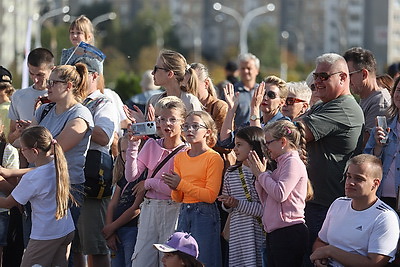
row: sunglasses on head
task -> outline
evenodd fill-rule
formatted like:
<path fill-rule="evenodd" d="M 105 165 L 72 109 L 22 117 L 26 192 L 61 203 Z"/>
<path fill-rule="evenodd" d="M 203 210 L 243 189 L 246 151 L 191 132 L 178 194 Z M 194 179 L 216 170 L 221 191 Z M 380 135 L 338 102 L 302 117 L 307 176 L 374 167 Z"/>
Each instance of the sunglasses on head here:
<path fill-rule="evenodd" d="M 277 98 L 277 93 L 276 93 L 273 91 L 269 91 L 265 93 L 264 98 L 266 95 L 269 99 L 273 99 Z"/>
<path fill-rule="evenodd" d="M 285 101 L 286 105 L 294 105 L 296 103 L 307 102 L 305 101 L 297 98 L 289 97 L 285 99 L 287 100 Z"/>
<path fill-rule="evenodd" d="M 315 81 L 316 80 L 319 78 L 322 81 L 326 81 L 332 76 L 336 74 L 342 73 L 342 71 L 340 71 L 330 74 L 326 73 L 328 72 L 313 73 L 313 77 Z"/>

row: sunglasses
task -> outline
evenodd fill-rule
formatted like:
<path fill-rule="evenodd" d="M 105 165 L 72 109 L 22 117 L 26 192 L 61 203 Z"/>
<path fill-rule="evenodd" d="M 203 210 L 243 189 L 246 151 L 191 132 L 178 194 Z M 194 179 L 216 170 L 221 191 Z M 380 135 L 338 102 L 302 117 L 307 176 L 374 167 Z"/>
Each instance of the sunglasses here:
<path fill-rule="evenodd" d="M 273 91 L 269 91 L 265 93 L 264 98 L 266 95 L 269 99 L 273 99 L 277 98 L 277 93 L 276 93 Z"/>
<path fill-rule="evenodd" d="M 157 67 L 159 66 L 155 65 L 153 71 L 154 75 L 157 71 L 157 70 L 161 69 L 160 70 L 168 71 L 170 70 L 162 67 Z"/>
<path fill-rule="evenodd" d="M 294 105 L 296 103 L 307 102 L 305 101 L 297 98 L 289 97 L 287 98 L 286 99 L 285 104 L 289 106 L 290 105 Z"/>
<path fill-rule="evenodd" d="M 321 81 L 326 81 L 332 76 L 336 74 L 343 73 L 342 71 L 339 71 L 331 74 L 325 73 L 327 72 L 313 73 L 313 76 L 314 80 L 317 80 L 319 77 Z"/>

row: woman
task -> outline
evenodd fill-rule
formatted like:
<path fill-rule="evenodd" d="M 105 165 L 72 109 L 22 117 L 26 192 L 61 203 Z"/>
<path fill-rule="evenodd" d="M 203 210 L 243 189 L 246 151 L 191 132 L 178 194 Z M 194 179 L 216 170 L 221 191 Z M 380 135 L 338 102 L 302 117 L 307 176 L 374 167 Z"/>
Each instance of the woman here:
<path fill-rule="evenodd" d="M 131 110 L 125 106 L 124 109 L 131 121 L 142 122 L 146 120 L 150 121 L 155 120 L 154 109 L 155 104 L 162 98 L 168 96 L 175 96 L 181 99 L 185 104 L 187 112 L 194 111 L 198 111 L 202 110 L 202 105 L 197 97 L 198 93 L 198 78 L 196 72 L 188 65 L 186 60 L 183 55 L 177 52 L 169 50 L 162 50 L 158 57 L 152 73 L 155 85 L 163 87 L 166 92 L 152 96 L 149 100 L 145 110 L 146 118 L 138 107 L 134 107 L 135 110 Z"/>
<path fill-rule="evenodd" d="M 396 199 L 400 184 L 400 173 L 397 166 L 400 166 L 399 144 L 400 130 L 399 112 L 400 106 L 400 83 L 399 85 L 400 77 L 395 82 L 393 89 L 391 91 L 391 104 L 387 111 L 388 127 L 390 129 L 384 129 L 381 127 L 375 127 L 371 132 L 371 134 L 364 150 L 364 153 L 372 154 L 379 157 L 382 161 L 383 169 L 383 176 L 382 181 L 377 192 L 378 197 L 387 204 L 396 210 Z M 383 141 L 387 138 L 386 142 Z"/>

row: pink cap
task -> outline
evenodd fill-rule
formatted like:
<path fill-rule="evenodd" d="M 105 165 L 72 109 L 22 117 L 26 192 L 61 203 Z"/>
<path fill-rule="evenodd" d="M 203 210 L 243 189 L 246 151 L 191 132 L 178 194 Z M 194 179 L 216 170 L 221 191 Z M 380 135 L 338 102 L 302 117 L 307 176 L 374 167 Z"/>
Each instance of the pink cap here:
<path fill-rule="evenodd" d="M 166 244 L 153 244 L 154 247 L 159 251 L 168 253 L 169 252 L 173 252 L 180 251 L 190 255 L 196 258 L 197 259 L 199 252 L 198 245 L 196 241 L 190 234 L 183 232 L 176 232 L 170 236 Z"/>

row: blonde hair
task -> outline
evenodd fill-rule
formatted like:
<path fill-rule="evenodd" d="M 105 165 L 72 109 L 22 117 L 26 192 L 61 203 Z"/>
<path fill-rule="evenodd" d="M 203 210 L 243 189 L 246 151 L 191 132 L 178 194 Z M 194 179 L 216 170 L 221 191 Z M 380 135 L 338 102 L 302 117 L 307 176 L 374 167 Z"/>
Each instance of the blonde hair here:
<path fill-rule="evenodd" d="M 70 183 L 69 174 L 66 161 L 62 147 L 56 142 L 54 140 L 49 130 L 42 126 L 34 126 L 26 129 L 22 132 L 21 136 L 21 140 L 24 145 L 29 148 L 35 148 L 44 152 L 50 151 L 53 146 L 54 152 L 54 161 L 56 173 L 56 209 L 55 218 L 58 220 L 66 216 L 68 209 L 68 204 L 70 199 L 73 199 L 70 192 Z"/>
<path fill-rule="evenodd" d="M 279 94 L 280 98 L 287 98 L 288 94 L 288 90 L 286 84 L 286 82 L 282 79 L 276 76 L 272 76 L 267 76 L 264 80 L 265 83 L 267 84 L 271 84 L 277 86 L 279 90 Z"/>
<path fill-rule="evenodd" d="M 81 15 L 73 21 L 70 26 L 69 31 L 76 29 L 83 32 L 85 36 L 85 39 L 89 41 L 87 42 L 92 45 L 94 45 L 94 28 L 92 23 L 85 15 Z"/>
<path fill-rule="evenodd" d="M 298 151 L 301 159 L 306 166 L 308 163 L 306 145 L 307 142 L 305 138 L 305 125 L 301 122 L 296 122 L 294 123 L 290 121 L 284 120 L 280 120 L 267 125 L 264 129 L 264 132 L 268 133 L 275 139 L 280 139 L 284 137 L 287 139 L 291 148 Z M 310 181 L 307 178 L 307 192 L 306 201 L 313 199 L 313 189 Z"/>
<path fill-rule="evenodd" d="M 183 119 L 186 117 L 186 107 L 182 100 L 179 98 L 175 96 L 168 96 L 163 98 L 162 98 L 156 103 L 154 108 L 158 110 L 158 111 L 163 110 L 177 109 L 180 113 Z"/>
<path fill-rule="evenodd" d="M 73 94 L 79 103 L 80 102 L 85 99 L 87 95 L 88 79 L 88 70 L 85 63 L 77 63 L 73 66 L 69 65 L 62 65 L 56 66 L 53 70 L 58 76 L 62 80 L 67 82 L 71 82 L 73 86 Z"/>
<path fill-rule="evenodd" d="M 15 87 L 14 89 L 13 85 L 8 82 L 0 82 L 0 90 L 4 90 L 4 93 L 8 96 L 6 97 L 11 97 L 11 96 L 15 91 Z"/>
<path fill-rule="evenodd" d="M 205 111 L 192 111 L 185 117 L 187 118 L 191 116 L 198 116 L 204 123 L 208 130 L 209 128 L 210 132 L 209 136 L 206 137 L 206 141 L 207 145 L 211 148 L 214 147 L 217 141 L 217 130 L 216 125 L 210 114 Z"/>
<path fill-rule="evenodd" d="M 209 75 L 209 72 L 206 66 L 201 63 L 192 63 L 191 66 L 191 68 L 195 70 L 198 76 L 198 80 L 206 81 L 207 79 L 208 83 L 208 87 L 206 88 L 210 96 L 217 98 L 217 94 L 215 88 Z"/>
<path fill-rule="evenodd" d="M 197 96 L 198 78 L 196 73 L 194 69 L 190 68 L 184 56 L 177 52 L 170 50 L 162 50 L 159 55 L 159 57 L 163 63 L 163 67 L 173 72 L 176 79 L 182 91 L 190 93 Z"/>

